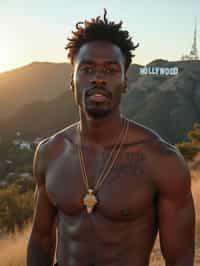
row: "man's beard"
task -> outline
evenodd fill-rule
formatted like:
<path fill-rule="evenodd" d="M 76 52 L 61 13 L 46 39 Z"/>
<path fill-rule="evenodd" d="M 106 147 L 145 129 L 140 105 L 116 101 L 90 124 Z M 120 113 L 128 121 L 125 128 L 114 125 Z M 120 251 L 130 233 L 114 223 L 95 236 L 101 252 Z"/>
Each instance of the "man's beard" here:
<path fill-rule="evenodd" d="M 91 118 L 98 119 L 106 118 L 111 112 L 111 110 L 107 109 L 102 110 L 104 109 L 94 108 L 86 108 L 86 112 Z"/>
<path fill-rule="evenodd" d="M 96 92 L 99 93 L 99 92 L 105 96 L 110 100 L 112 99 L 112 94 L 108 91 L 107 91 L 103 88 L 92 88 L 86 93 L 84 101 L 85 103 L 85 108 L 84 108 L 87 115 L 94 119 L 101 119 L 105 118 L 111 113 L 112 109 L 109 103 L 100 103 L 88 101 L 87 98 L 88 97 Z"/>

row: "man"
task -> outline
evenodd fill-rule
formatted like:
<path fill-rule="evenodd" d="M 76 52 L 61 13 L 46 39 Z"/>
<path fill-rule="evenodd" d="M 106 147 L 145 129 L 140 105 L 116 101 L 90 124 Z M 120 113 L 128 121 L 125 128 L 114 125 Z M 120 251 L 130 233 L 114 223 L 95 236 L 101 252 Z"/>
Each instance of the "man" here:
<path fill-rule="evenodd" d="M 190 176 L 187 166 L 179 152 L 173 146 L 166 142 L 153 131 L 135 122 L 122 117 L 119 110 L 121 97 L 126 90 L 127 84 L 127 70 L 131 62 L 132 52 L 136 47 L 133 43 L 127 31 L 121 30 L 122 23 L 109 22 L 105 10 L 104 18 L 97 18 L 77 24 L 76 29 L 69 41 L 67 47 L 73 68 L 72 87 L 73 95 L 80 112 L 80 121 L 64 129 L 41 143 L 37 149 L 34 160 L 34 172 L 37 182 L 37 197 L 33 222 L 33 226 L 28 247 L 27 266 L 49 266 L 53 264 L 55 248 L 55 229 L 57 225 L 57 241 L 56 256 L 59 266 L 149 266 L 149 259 L 156 236 L 159 229 L 162 254 L 167 266 L 192 266 L 194 254 L 194 212 L 193 201 L 190 186 Z"/>

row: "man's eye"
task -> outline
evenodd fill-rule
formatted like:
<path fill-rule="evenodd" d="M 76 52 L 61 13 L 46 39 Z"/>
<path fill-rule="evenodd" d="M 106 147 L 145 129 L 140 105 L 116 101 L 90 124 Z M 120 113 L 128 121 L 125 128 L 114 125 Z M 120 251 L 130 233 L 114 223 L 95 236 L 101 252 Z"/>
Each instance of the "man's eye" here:
<path fill-rule="evenodd" d="M 92 73 L 93 72 L 93 68 L 89 66 L 84 66 L 86 67 L 82 67 L 79 69 L 83 72 L 88 73 Z"/>
<path fill-rule="evenodd" d="M 104 72 L 107 73 L 113 73 L 117 72 L 117 69 L 113 67 L 109 67 L 105 68 Z"/>

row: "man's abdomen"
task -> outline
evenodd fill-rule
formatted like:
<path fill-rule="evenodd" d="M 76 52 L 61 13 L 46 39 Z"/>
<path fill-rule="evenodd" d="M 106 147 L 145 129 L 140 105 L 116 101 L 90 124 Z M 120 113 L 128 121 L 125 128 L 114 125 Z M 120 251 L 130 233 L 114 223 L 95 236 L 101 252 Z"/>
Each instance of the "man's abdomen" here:
<path fill-rule="evenodd" d="M 125 221 L 116 221 L 108 220 L 100 214 L 96 213 L 90 216 L 84 212 L 83 213 L 71 216 L 59 212 L 58 227 L 58 240 L 57 257 L 59 266 L 130 266 L 147 266 L 149 262 L 149 258 L 157 232 L 157 227 L 155 218 L 154 209 L 151 209 L 146 212 L 146 215 L 135 220 Z"/>

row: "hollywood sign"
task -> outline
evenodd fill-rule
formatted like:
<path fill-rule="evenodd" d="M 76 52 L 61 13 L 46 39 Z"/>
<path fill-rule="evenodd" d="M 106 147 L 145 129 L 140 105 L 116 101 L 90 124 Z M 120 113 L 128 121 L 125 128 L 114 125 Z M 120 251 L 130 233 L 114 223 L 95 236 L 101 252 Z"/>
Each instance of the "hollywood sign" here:
<path fill-rule="evenodd" d="M 140 75 L 149 75 L 166 76 L 173 76 L 178 74 L 179 72 L 179 71 L 178 67 L 142 67 L 144 68 L 140 68 Z"/>

